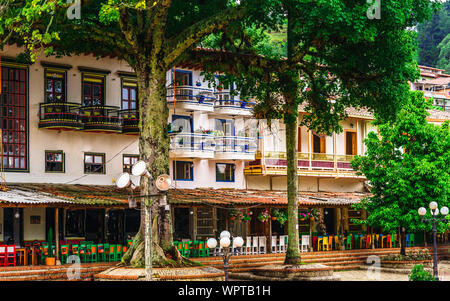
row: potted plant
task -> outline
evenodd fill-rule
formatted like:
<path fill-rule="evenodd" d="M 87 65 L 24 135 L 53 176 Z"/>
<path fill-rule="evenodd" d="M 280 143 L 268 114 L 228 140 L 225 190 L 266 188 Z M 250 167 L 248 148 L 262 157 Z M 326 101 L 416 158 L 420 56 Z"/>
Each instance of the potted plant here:
<path fill-rule="evenodd" d="M 219 92 L 223 90 L 224 87 L 222 83 L 220 83 L 217 85 L 217 89 Z"/>
<path fill-rule="evenodd" d="M 288 214 L 286 210 L 276 209 L 275 208 L 272 212 L 272 217 L 275 217 L 275 221 L 276 220 L 283 226 L 287 220 L 288 218 Z"/>
<path fill-rule="evenodd" d="M 201 86 L 201 84 L 200 80 L 197 80 L 196 82 L 196 86 L 199 87 Z"/>
<path fill-rule="evenodd" d="M 53 233 L 52 228 L 49 228 L 48 235 L 48 257 L 46 257 L 45 262 L 46 265 L 48 266 L 55 265 L 55 261 L 56 259 L 53 254 L 53 244 L 52 246 L 53 240 Z"/>
<path fill-rule="evenodd" d="M 265 223 L 263 222 L 267 222 L 269 221 L 271 217 L 269 212 L 267 209 L 257 215 L 259 216 L 257 217 L 259 221 Z"/>
<path fill-rule="evenodd" d="M 242 209 L 241 212 L 241 221 L 248 223 L 250 223 L 253 212 L 251 211 L 247 212 L 246 210 Z"/>

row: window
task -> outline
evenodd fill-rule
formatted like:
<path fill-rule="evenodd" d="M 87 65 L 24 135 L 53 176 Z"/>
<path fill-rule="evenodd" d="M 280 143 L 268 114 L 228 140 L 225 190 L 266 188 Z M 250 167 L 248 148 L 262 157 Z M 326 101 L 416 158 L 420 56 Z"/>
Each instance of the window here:
<path fill-rule="evenodd" d="M 173 177 L 176 181 L 177 180 L 193 181 L 193 162 L 179 161 L 174 161 L 173 165 L 174 167 L 174 173 Z"/>
<path fill-rule="evenodd" d="M 175 131 L 179 131 L 182 133 L 193 133 L 193 129 L 192 124 L 193 126 L 193 120 L 191 116 L 172 115 L 172 129 Z"/>
<path fill-rule="evenodd" d="M 346 138 L 346 155 L 357 155 L 357 149 L 356 132 L 348 131 L 345 132 Z"/>
<path fill-rule="evenodd" d="M 64 172 L 64 153 L 61 151 L 46 151 L 45 154 L 45 171 L 48 172 Z"/>
<path fill-rule="evenodd" d="M 235 131 L 234 120 L 216 119 L 215 120 L 215 130 L 217 131 L 221 131 L 223 134 L 223 136 L 228 136 L 226 137 L 235 136 Z"/>
<path fill-rule="evenodd" d="M 66 232 L 66 237 L 84 237 L 85 235 L 85 210 L 67 210 L 66 213 L 66 224 L 65 228 Z"/>
<path fill-rule="evenodd" d="M 123 81 L 122 86 L 122 109 L 125 110 L 133 110 L 137 109 L 138 101 L 137 87 L 136 83 L 128 82 Z"/>
<path fill-rule="evenodd" d="M 83 106 L 104 106 L 104 76 L 89 76 L 83 75 Z"/>
<path fill-rule="evenodd" d="M 326 137 L 325 135 L 321 135 L 314 133 L 313 134 L 313 153 L 326 153 Z"/>
<path fill-rule="evenodd" d="M 192 73 L 191 71 L 175 70 L 174 74 L 175 76 L 174 83 L 175 81 L 176 86 L 192 86 Z"/>
<path fill-rule="evenodd" d="M 3 66 L 1 69 L 1 83 L 2 87 L 1 94 L 1 127 L 3 135 L 3 167 L 7 170 L 27 170 L 27 139 L 26 135 L 27 127 L 27 90 L 26 86 L 27 82 L 27 73 L 25 69 Z"/>
<path fill-rule="evenodd" d="M 233 164 L 217 163 L 216 166 L 216 181 L 219 182 L 234 182 L 234 177 L 235 165 Z"/>
<path fill-rule="evenodd" d="M 123 155 L 123 172 L 126 172 L 131 173 L 132 166 L 138 161 L 139 156 L 137 155 Z"/>
<path fill-rule="evenodd" d="M 58 103 L 65 102 L 66 99 L 65 94 L 65 72 L 49 70 L 47 69 L 45 72 L 45 102 L 50 103 Z"/>
<path fill-rule="evenodd" d="M 98 173 L 100 174 L 105 173 L 105 164 L 104 160 L 105 158 L 105 154 L 95 154 L 89 153 L 84 155 L 84 172 L 87 173 Z"/>

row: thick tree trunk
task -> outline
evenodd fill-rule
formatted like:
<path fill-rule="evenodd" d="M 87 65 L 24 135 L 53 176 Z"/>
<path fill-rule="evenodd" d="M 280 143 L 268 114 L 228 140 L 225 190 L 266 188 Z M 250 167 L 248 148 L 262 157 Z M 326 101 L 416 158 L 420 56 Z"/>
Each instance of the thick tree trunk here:
<path fill-rule="evenodd" d="M 301 259 L 299 247 L 298 214 L 298 188 L 297 165 L 297 119 L 296 119 L 285 122 L 286 128 L 286 142 L 287 164 L 287 183 L 288 205 L 288 245 L 284 264 L 301 264 Z"/>
<path fill-rule="evenodd" d="M 156 178 L 163 174 L 169 174 L 169 146 L 168 123 L 169 112 L 166 101 L 166 70 L 158 65 L 155 59 L 142 58 L 135 65 L 139 93 L 140 133 L 139 145 L 140 159 L 148 163 L 148 169 L 153 178 L 141 177 L 140 181 L 141 203 L 141 226 L 139 232 L 136 236 L 131 247 L 124 256 L 122 263 L 142 266 L 143 262 L 142 257 L 148 254 L 146 263 L 148 267 L 150 246 L 148 237 L 149 233 L 150 217 L 145 212 L 149 205 L 151 209 L 152 231 L 152 242 L 153 247 L 152 266 L 176 266 L 182 262 L 180 254 L 173 246 L 172 229 L 170 211 L 164 209 L 168 203 L 167 196 L 156 188 L 155 183 Z M 166 254 L 170 254 L 171 258 L 167 258 Z"/>

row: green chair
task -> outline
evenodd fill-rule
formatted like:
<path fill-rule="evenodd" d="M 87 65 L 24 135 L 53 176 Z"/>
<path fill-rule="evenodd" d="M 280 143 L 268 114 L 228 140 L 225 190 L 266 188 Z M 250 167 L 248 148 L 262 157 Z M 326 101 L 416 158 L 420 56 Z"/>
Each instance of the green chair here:
<path fill-rule="evenodd" d="M 397 234 L 393 233 L 391 235 L 391 248 L 395 248 L 396 242 L 396 235 Z"/>
<path fill-rule="evenodd" d="M 187 258 L 189 258 L 191 256 L 191 252 L 190 248 L 192 243 L 192 241 L 185 241 L 184 243 L 183 241 L 183 246 L 182 251 L 183 249 L 182 255 Z"/>
<path fill-rule="evenodd" d="M 359 236 L 360 235 L 356 234 L 354 236 L 354 247 L 355 249 L 359 249 L 360 247 L 360 243 Z"/>
<path fill-rule="evenodd" d="M 49 251 L 48 244 L 46 243 L 42 243 L 40 249 L 40 258 L 41 264 L 44 264 L 46 258 L 49 257 Z"/>
<path fill-rule="evenodd" d="M 345 242 L 345 249 L 348 250 L 352 249 L 352 236 L 350 235 L 348 235 Z"/>
<path fill-rule="evenodd" d="M 76 255 L 76 256 L 80 257 L 80 248 L 78 244 L 74 244 L 72 245 L 71 246 L 71 251 L 72 255 Z M 80 259 L 81 261 L 81 258 Z"/>
<path fill-rule="evenodd" d="M 123 246 L 119 244 L 116 247 L 116 261 L 120 261 L 123 255 Z"/>
<path fill-rule="evenodd" d="M 79 253 L 80 259 L 82 263 L 86 263 L 88 258 L 87 253 L 87 245 L 82 243 L 81 245 L 80 243 L 79 249 Z"/>
<path fill-rule="evenodd" d="M 192 251 L 193 251 L 192 257 L 199 257 L 199 251 L 200 241 L 196 240 L 197 241 L 193 241 L 192 247 Z"/>
<path fill-rule="evenodd" d="M 201 257 L 205 257 L 209 256 L 207 247 L 206 246 L 206 241 L 200 241 L 199 243 L 198 252 L 198 256 Z"/>
<path fill-rule="evenodd" d="M 415 241 L 414 234 L 410 234 L 409 237 L 409 245 L 410 247 L 414 247 L 415 245 Z"/>
<path fill-rule="evenodd" d="M 103 262 L 107 262 L 108 260 L 109 253 L 110 249 L 110 244 L 105 243 L 103 247 L 102 260 Z"/>
<path fill-rule="evenodd" d="M 98 262 L 98 246 L 94 244 L 90 244 L 90 251 L 89 258 L 89 262 Z"/>
<path fill-rule="evenodd" d="M 116 250 L 116 245 L 112 244 L 110 244 L 109 249 L 108 260 L 109 262 L 113 262 L 117 261 L 116 259 L 117 255 Z"/>
<path fill-rule="evenodd" d="M 67 259 L 70 254 L 70 246 L 68 245 L 61 245 L 60 250 L 60 256 L 62 263 L 67 263 Z"/>

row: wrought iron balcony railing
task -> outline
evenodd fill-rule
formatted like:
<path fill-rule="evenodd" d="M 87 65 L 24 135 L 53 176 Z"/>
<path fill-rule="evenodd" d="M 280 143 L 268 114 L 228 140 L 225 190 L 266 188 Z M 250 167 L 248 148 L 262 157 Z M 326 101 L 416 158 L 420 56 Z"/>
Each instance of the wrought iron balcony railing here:
<path fill-rule="evenodd" d="M 119 108 L 114 106 L 85 106 L 80 108 L 80 112 L 85 131 L 115 132 L 122 132 L 122 118 L 119 113 Z"/>
<path fill-rule="evenodd" d="M 83 125 L 80 114 L 79 110 L 81 105 L 77 103 L 71 103 L 67 102 L 59 103 L 39 103 L 39 128 L 56 129 L 78 130 L 83 129 Z"/>

